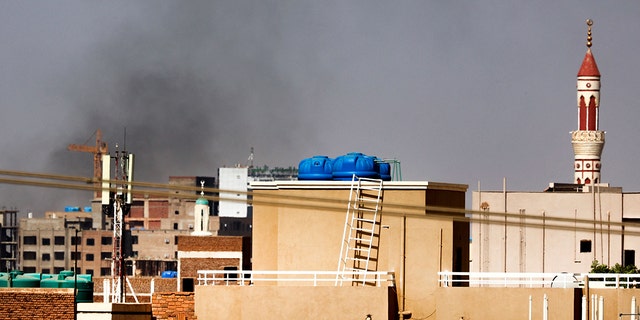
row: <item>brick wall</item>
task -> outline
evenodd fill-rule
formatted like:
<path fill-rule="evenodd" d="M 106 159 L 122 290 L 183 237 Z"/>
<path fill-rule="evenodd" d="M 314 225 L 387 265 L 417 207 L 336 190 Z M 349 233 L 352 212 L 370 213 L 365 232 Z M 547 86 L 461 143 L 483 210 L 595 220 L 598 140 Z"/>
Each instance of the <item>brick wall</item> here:
<path fill-rule="evenodd" d="M 227 258 L 182 258 L 181 261 L 180 276 L 183 278 L 192 278 L 196 279 L 198 277 L 197 272 L 199 270 L 222 270 L 226 267 L 239 267 L 240 261 L 239 259 Z"/>
<path fill-rule="evenodd" d="M 154 292 L 172 292 L 177 290 L 177 278 L 163 278 L 141 277 L 128 277 L 129 280 L 136 294 L 150 294 L 150 288 L 151 280 L 154 279 Z M 104 279 L 112 279 L 109 277 L 93 277 L 94 285 L 94 302 L 103 302 L 103 287 Z M 141 302 L 149 303 L 149 295 L 144 296 L 140 295 L 137 299 Z M 130 294 L 129 288 L 127 286 L 127 302 L 134 302 L 133 298 Z"/>
<path fill-rule="evenodd" d="M 153 294 L 153 301 L 152 305 L 153 315 L 157 320 L 192 320 L 196 319 L 194 305 L 194 293 L 178 292 L 162 292 Z"/>
<path fill-rule="evenodd" d="M 6 288 L 0 289 L 0 299 L 1 303 L 0 310 L 0 319 L 53 319 L 57 320 L 74 319 L 74 306 L 73 289 L 67 289 L 15 288 Z"/>
<path fill-rule="evenodd" d="M 243 241 L 247 241 L 241 237 L 233 236 L 209 237 L 189 236 L 178 236 L 178 251 L 206 251 L 210 252 L 215 251 L 236 251 L 240 252 L 243 251 Z"/>

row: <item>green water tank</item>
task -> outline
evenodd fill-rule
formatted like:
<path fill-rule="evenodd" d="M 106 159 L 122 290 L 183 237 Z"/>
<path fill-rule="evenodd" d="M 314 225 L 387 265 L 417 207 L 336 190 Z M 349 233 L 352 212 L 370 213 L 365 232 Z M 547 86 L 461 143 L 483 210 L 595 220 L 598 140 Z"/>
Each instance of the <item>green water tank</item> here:
<path fill-rule="evenodd" d="M 40 287 L 40 279 L 38 276 L 37 278 L 29 275 L 25 275 L 23 271 L 14 270 L 10 272 L 11 280 L 11 287 L 18 288 L 36 288 Z"/>
<path fill-rule="evenodd" d="M 73 271 L 63 271 L 55 277 L 42 280 L 40 284 L 42 288 L 73 288 L 76 284 L 76 280 L 73 275 L 74 275 Z M 91 275 L 78 275 L 77 280 L 77 287 L 76 302 L 93 302 L 93 288 L 94 284 L 91 280 Z"/>
<path fill-rule="evenodd" d="M 0 273 L 0 288 L 6 288 L 10 287 L 11 282 L 10 281 L 10 277 L 9 273 L 3 273 Z"/>

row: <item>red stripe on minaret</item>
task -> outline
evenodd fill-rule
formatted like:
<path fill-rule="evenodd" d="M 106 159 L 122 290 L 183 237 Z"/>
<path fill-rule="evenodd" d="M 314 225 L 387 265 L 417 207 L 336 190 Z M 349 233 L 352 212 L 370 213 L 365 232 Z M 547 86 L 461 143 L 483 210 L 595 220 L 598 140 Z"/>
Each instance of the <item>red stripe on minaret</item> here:
<path fill-rule="evenodd" d="M 580 96 L 579 109 L 579 130 L 586 130 L 586 129 L 587 110 L 585 101 L 584 96 Z"/>
<path fill-rule="evenodd" d="M 592 96 L 590 98 L 588 109 L 588 123 L 587 130 L 597 130 L 596 119 L 597 110 L 595 98 L 596 97 Z"/>

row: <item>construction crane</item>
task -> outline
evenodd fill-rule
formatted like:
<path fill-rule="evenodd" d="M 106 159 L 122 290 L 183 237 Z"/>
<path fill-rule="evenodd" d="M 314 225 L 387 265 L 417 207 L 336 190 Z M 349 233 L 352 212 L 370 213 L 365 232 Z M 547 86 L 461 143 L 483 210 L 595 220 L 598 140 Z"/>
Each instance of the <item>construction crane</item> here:
<path fill-rule="evenodd" d="M 93 177 L 95 188 L 95 196 L 96 198 L 100 197 L 101 193 L 100 188 L 100 182 L 102 178 L 102 156 L 108 153 L 108 146 L 106 142 L 102 141 L 102 134 L 100 129 L 97 129 L 92 136 L 92 138 L 95 134 L 96 141 L 94 146 L 87 145 L 86 142 L 82 145 L 74 144 L 69 144 L 67 148 L 68 150 L 73 151 L 86 152 L 93 153 L 94 157 L 94 168 Z"/>

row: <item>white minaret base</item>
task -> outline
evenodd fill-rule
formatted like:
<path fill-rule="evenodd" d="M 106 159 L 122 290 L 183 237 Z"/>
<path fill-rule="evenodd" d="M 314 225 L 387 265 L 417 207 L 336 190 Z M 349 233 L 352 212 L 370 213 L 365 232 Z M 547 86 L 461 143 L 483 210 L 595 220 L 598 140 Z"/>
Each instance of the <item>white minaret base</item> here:
<path fill-rule="evenodd" d="M 572 144 L 574 152 L 574 182 L 580 181 L 583 185 L 588 178 L 591 184 L 601 182 L 600 172 L 601 166 L 600 157 L 604 146 L 605 138 L 605 131 L 585 131 L 580 130 L 572 132 Z"/>

